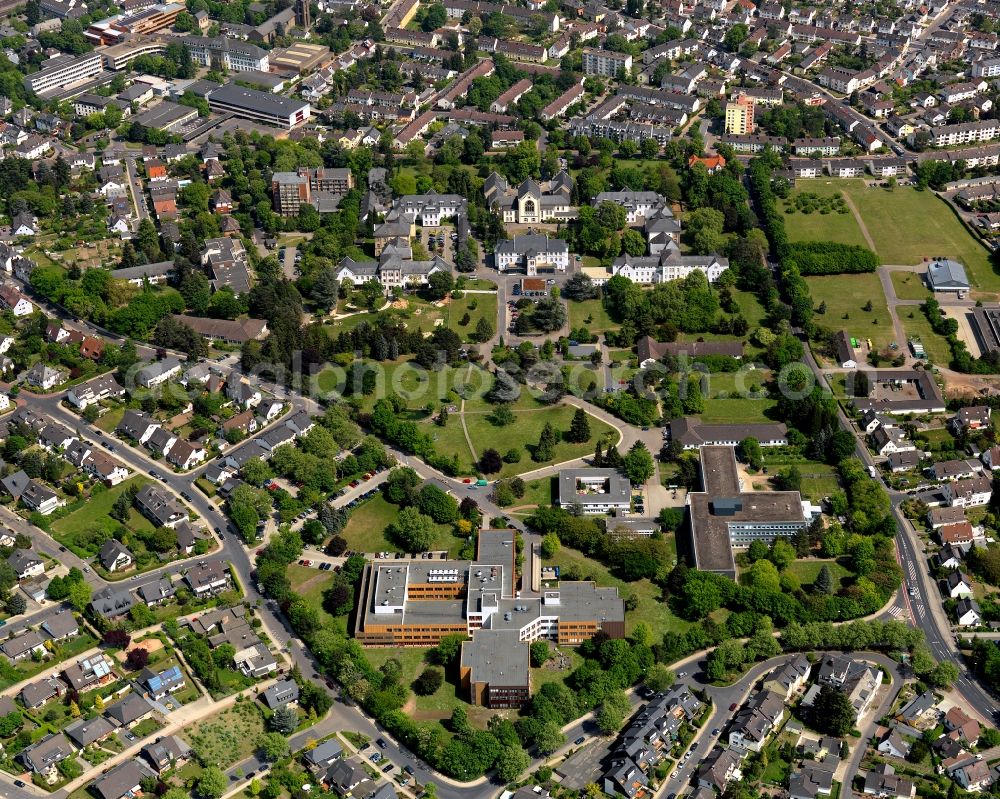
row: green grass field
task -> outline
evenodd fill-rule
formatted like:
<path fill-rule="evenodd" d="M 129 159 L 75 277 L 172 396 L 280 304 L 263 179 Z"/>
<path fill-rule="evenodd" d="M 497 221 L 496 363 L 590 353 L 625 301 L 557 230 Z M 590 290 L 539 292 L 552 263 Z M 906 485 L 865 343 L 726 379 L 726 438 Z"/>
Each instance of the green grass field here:
<path fill-rule="evenodd" d="M 291 589 L 294 595 L 304 598 L 317 612 L 322 627 L 326 628 L 346 625 L 346 619 L 342 617 L 334 617 L 323 608 L 323 594 L 331 585 L 333 581 L 333 572 L 292 563 L 288 567 L 286 573 L 291 585 Z"/>
<path fill-rule="evenodd" d="M 986 292 L 1000 292 L 1000 275 L 991 264 L 988 252 L 968 230 L 945 202 L 931 192 L 907 187 L 890 190 L 865 186 L 863 180 L 828 180 L 805 183 L 802 189 L 822 195 L 842 191 L 853 201 L 883 263 L 911 265 L 936 256 L 946 256 L 960 261 L 969 269 L 971 282 L 980 290 Z M 845 243 L 867 245 L 853 217 L 836 214 L 821 215 L 796 213 L 784 216 L 790 240 L 828 239 Z"/>
<path fill-rule="evenodd" d="M 793 213 L 783 213 L 786 229 L 790 240 L 794 242 L 824 240 L 868 247 L 867 242 L 853 214 L 830 213 L 822 214 L 818 211 L 807 214 L 797 211 Z M 798 183 L 789 200 L 784 202 L 785 208 L 792 207 L 795 197 L 804 193 L 810 193 L 825 197 L 841 194 L 846 181 L 832 180 L 803 180 Z"/>
<path fill-rule="evenodd" d="M 151 481 L 146 477 L 136 476 L 110 489 L 98 493 L 67 516 L 53 522 L 52 529 L 61 542 L 70 545 L 67 541 L 73 541 L 78 534 L 96 529 L 114 530 L 119 526 L 120 522 L 111 518 L 109 514 L 117 498 L 133 484 L 138 488 Z M 129 526 L 135 530 L 153 530 L 152 524 L 133 509 L 130 513 Z"/>
<path fill-rule="evenodd" d="M 938 365 L 947 366 L 951 359 L 950 348 L 946 339 L 933 331 L 926 317 L 918 308 L 908 308 L 898 305 L 897 312 L 908 337 L 919 339 L 924 347 L 927 358 L 930 362 Z"/>
<path fill-rule="evenodd" d="M 690 627 L 691 623 L 676 616 L 662 599 L 661 590 L 650 581 L 645 579 L 627 583 L 613 576 L 604 565 L 576 550 L 562 546 L 551 560 L 545 561 L 545 565 L 575 568 L 583 579 L 594 579 L 599 586 L 616 586 L 622 595 L 634 593 L 638 600 L 638 607 L 633 611 L 626 612 L 626 628 L 629 633 L 637 622 L 642 621 L 649 625 L 652 633 L 652 640 L 658 642 L 667 631 L 684 632 Z"/>
<path fill-rule="evenodd" d="M 833 582 L 833 591 L 836 592 L 840 587 L 843 580 L 852 576 L 852 572 L 840 563 L 834 560 L 807 559 L 794 561 L 785 570 L 796 575 L 799 579 L 802 586 L 806 588 L 814 582 L 824 564 L 829 566 Z"/>
<path fill-rule="evenodd" d="M 521 462 L 511 464 L 505 463 L 499 476 L 504 477 L 530 471 L 550 463 L 557 463 L 582 457 L 592 454 L 597 440 L 606 434 L 612 434 L 615 444 L 619 437 L 611 426 L 593 417 L 589 417 L 591 440 L 582 444 L 563 441 L 556 443 L 552 460 L 537 463 L 531 459 L 531 452 L 537 442 L 546 423 L 550 423 L 558 433 L 567 432 L 576 409 L 568 404 L 538 411 L 515 411 L 515 423 L 507 427 L 496 427 L 483 415 L 467 415 L 466 422 L 469 435 L 479 455 L 488 448 L 494 448 L 502 454 L 513 448 L 521 450 Z M 461 446 L 443 451 L 456 451 L 462 459 Z M 460 428 L 460 423 L 457 419 L 448 423 Z"/>
<path fill-rule="evenodd" d="M 871 338 L 876 349 L 881 349 L 891 342 L 894 336 L 887 305 L 878 275 L 873 273 L 862 274 L 825 276 L 805 278 L 809 286 L 815 308 L 826 302 L 826 314 L 814 316 L 815 323 L 834 330 L 844 329 L 854 338 Z M 874 306 L 871 312 L 864 311 L 863 306 L 870 300 Z"/>
<path fill-rule="evenodd" d="M 608 314 L 601 299 L 594 299 L 582 301 L 568 301 L 570 329 L 576 329 L 582 327 L 587 328 L 591 333 L 596 335 L 611 330 L 618 330 L 620 325 L 614 322 Z M 587 321 L 588 317 L 591 321 Z"/>
<path fill-rule="evenodd" d="M 447 308 L 446 321 L 447 326 L 456 332 L 466 341 L 471 341 L 470 336 L 474 334 L 479 320 L 485 318 L 495 331 L 497 320 L 497 298 L 495 294 L 467 294 L 460 299 L 451 301 Z M 462 326 L 461 321 L 466 313 L 470 316 L 467 323 Z"/>
<path fill-rule="evenodd" d="M 704 401 L 704 411 L 698 415 L 703 423 L 709 424 L 732 423 L 755 423 L 772 420 L 766 413 L 777 404 L 775 400 L 769 398 L 760 399 L 734 398 L 732 399 L 708 399 Z"/>
<path fill-rule="evenodd" d="M 192 747 L 200 759 L 207 764 L 216 765 L 224 769 L 248 757 L 255 749 L 257 740 L 264 732 L 263 716 L 257 702 L 242 702 L 201 720 L 181 730 L 180 734 Z"/>
<path fill-rule="evenodd" d="M 385 528 L 395 520 L 399 512 L 399 507 L 390 503 L 379 493 L 352 509 L 350 518 L 341 535 L 347 541 L 349 549 L 367 553 L 383 551 L 404 552 L 401 548 L 384 535 Z M 450 525 L 437 525 L 437 532 L 431 544 L 430 550 L 448 550 L 452 555 L 456 555 L 463 542 L 454 536 Z M 317 591 L 321 601 L 321 591 L 330 584 L 328 579 Z M 296 567 L 313 572 L 317 571 L 307 567 Z"/>
<path fill-rule="evenodd" d="M 922 275 L 918 273 L 902 271 L 891 271 L 890 276 L 897 299 L 908 300 L 924 300 L 932 296 L 923 279 Z"/>

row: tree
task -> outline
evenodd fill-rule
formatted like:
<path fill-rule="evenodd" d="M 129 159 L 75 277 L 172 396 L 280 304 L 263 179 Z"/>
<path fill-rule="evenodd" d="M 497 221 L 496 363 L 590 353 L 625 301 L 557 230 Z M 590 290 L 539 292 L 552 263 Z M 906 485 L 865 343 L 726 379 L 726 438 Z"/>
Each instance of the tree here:
<path fill-rule="evenodd" d="M 752 470 L 760 470 L 763 465 L 763 455 L 761 447 L 758 440 L 751 437 L 747 437 L 741 441 L 738 447 L 738 455 Z"/>
<path fill-rule="evenodd" d="M 275 710 L 268 722 L 270 728 L 276 732 L 286 735 L 290 735 L 297 727 L 299 723 L 299 715 L 297 710 L 293 707 L 286 705 Z"/>
<path fill-rule="evenodd" d="M 622 470 L 632 483 L 639 485 L 646 483 L 654 474 L 654 465 L 652 457 L 643 441 L 636 441 L 625 456 Z"/>
<path fill-rule="evenodd" d="M 128 651 L 126 659 L 126 665 L 129 670 L 135 671 L 140 670 L 147 665 L 149 657 L 149 651 L 144 647 L 138 646 Z"/>
<path fill-rule="evenodd" d="M 855 722 L 854 709 L 847 695 L 837 688 L 827 685 L 823 685 L 812 710 L 812 723 L 820 732 L 839 737 L 845 736 L 853 727 Z"/>
<path fill-rule="evenodd" d="M 529 648 L 531 664 L 535 667 L 540 667 L 551 658 L 550 648 L 548 642 L 544 640 L 539 640 L 531 643 Z"/>
<path fill-rule="evenodd" d="M 548 755 L 553 753 L 565 744 L 566 738 L 561 729 L 560 722 L 553 720 L 549 720 L 542 723 L 535 735 L 535 742 L 538 752 L 543 755 Z"/>
<path fill-rule="evenodd" d="M 198 779 L 196 788 L 198 795 L 204 799 L 219 799 L 225 791 L 228 785 L 228 781 L 225 774 L 217 766 L 208 766 L 202 772 Z"/>
<path fill-rule="evenodd" d="M 832 576 L 830 568 L 827 564 L 823 564 L 811 588 L 812 593 L 820 595 L 828 595 L 832 594 Z"/>
<path fill-rule="evenodd" d="M 796 553 L 793 546 L 785 539 L 779 537 L 772 546 L 770 558 L 779 571 L 784 570 L 796 557 Z"/>
<path fill-rule="evenodd" d="M 487 420 L 492 424 L 499 427 L 507 426 L 514 423 L 515 418 L 510 406 L 508 403 L 501 403 L 495 407 L 493 411 L 487 416 Z"/>
<path fill-rule="evenodd" d="M 451 523 L 458 518 L 458 505 L 456 499 L 434 484 L 427 483 L 420 491 L 417 497 L 416 506 L 420 511 L 430 517 L 435 522 L 441 524 Z"/>
<path fill-rule="evenodd" d="M 433 520 L 414 507 L 408 507 L 401 510 L 395 521 L 386 530 L 390 537 L 410 552 L 423 552 L 428 550 L 434 538 L 436 530 Z"/>
<path fill-rule="evenodd" d="M 486 474 L 493 474 L 499 472 L 503 467 L 503 462 L 500 453 L 495 449 L 490 448 L 484 451 L 479 460 L 479 469 Z"/>
<path fill-rule="evenodd" d="M 590 440 L 591 434 L 588 417 L 583 408 L 577 408 L 574 413 L 569 430 L 565 436 L 567 440 L 576 443 L 584 443 Z"/>
<path fill-rule="evenodd" d="M 676 677 L 675 672 L 663 664 L 656 664 L 650 668 L 646 678 L 645 683 L 652 691 L 661 692 L 667 690 L 674 684 Z"/>
<path fill-rule="evenodd" d="M 258 748 L 264 759 L 270 762 L 274 762 L 288 755 L 289 751 L 289 744 L 287 738 L 283 735 L 277 732 L 270 732 L 264 734 L 258 739 L 257 744 Z"/>
<path fill-rule="evenodd" d="M 383 487 L 383 494 L 386 500 L 394 504 L 405 506 L 413 504 L 416 500 L 417 494 L 416 488 L 421 484 L 421 478 L 411 467 L 402 467 L 391 470 Z"/>
<path fill-rule="evenodd" d="M 545 462 L 553 459 L 556 440 L 555 432 L 551 424 L 546 422 L 540 435 L 539 442 L 532 454 L 532 459 L 537 462 Z"/>
<path fill-rule="evenodd" d="M 555 532 L 551 532 L 542 537 L 541 548 L 541 553 L 543 558 L 550 559 L 558 552 L 561 544 L 559 537 Z"/>
<path fill-rule="evenodd" d="M 617 708 L 610 706 L 606 703 L 602 703 L 596 715 L 595 720 L 598 729 L 602 735 L 611 735 L 617 733 L 621 728 L 624 722 L 624 717 Z"/>
<path fill-rule="evenodd" d="M 530 756 L 521 746 L 506 746 L 500 752 L 495 762 L 497 774 L 501 782 L 508 783 L 515 781 L 530 765 Z"/>
<path fill-rule="evenodd" d="M 434 666 L 429 666 L 414 680 L 413 689 L 418 695 L 425 696 L 429 696 L 433 694 L 440 688 L 444 681 L 444 674 L 442 669 Z"/>
<path fill-rule="evenodd" d="M 477 323 L 475 333 L 475 340 L 481 343 L 484 343 L 490 340 L 494 334 L 494 328 L 485 317 L 480 317 Z"/>
<path fill-rule="evenodd" d="M 5 605 L 7 612 L 12 616 L 20 615 L 24 613 L 27 605 L 25 597 L 19 593 L 13 593 L 8 598 Z"/>

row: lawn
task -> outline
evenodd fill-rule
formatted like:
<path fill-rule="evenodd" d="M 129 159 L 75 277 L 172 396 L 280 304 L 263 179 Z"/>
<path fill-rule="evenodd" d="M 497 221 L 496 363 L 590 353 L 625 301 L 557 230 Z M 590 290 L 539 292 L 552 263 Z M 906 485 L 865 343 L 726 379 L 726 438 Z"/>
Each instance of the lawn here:
<path fill-rule="evenodd" d="M 849 195 L 861 216 L 883 263 L 911 265 L 936 256 L 946 256 L 962 262 L 968 268 L 973 285 L 985 292 L 1000 292 L 1000 276 L 991 263 L 987 251 L 969 231 L 946 203 L 931 192 L 907 187 L 890 190 L 865 186 L 862 180 L 837 180 L 808 185 L 815 194 L 840 190 Z M 790 238 L 801 240 L 795 229 L 799 219 L 807 218 L 800 214 L 785 215 Z M 821 231 L 812 238 L 841 240 Z"/>
<path fill-rule="evenodd" d="M 832 578 L 832 588 L 835 593 L 840 587 L 843 580 L 853 577 L 853 573 L 839 562 L 835 560 L 806 559 L 793 561 L 785 570 L 795 575 L 799 578 L 801 585 L 805 588 L 812 585 L 824 564 L 829 567 Z"/>
<path fill-rule="evenodd" d="M 733 289 L 731 292 L 734 300 L 739 307 L 740 313 L 747 321 L 750 328 L 752 329 L 759 326 L 765 314 L 765 310 L 755 295 L 750 292 Z"/>
<path fill-rule="evenodd" d="M 591 416 L 589 418 L 591 437 L 589 441 L 581 444 L 560 441 L 555 445 L 553 459 L 537 463 L 530 458 L 546 423 L 550 423 L 558 434 L 569 430 L 571 421 L 576 409 L 568 404 L 537 411 L 514 411 L 515 423 L 507 427 L 496 427 L 482 414 L 466 414 L 466 425 L 477 455 L 492 447 L 504 455 L 509 449 L 520 449 L 522 458 L 519 463 L 505 463 L 499 476 L 506 477 L 524 473 L 551 463 L 557 463 L 593 454 L 597 440 L 606 434 L 612 435 L 615 444 L 618 440 L 618 435 L 611 426 Z M 445 452 L 457 452 L 462 460 L 461 446 L 454 449 L 444 448 Z M 460 429 L 460 419 L 448 422 Z"/>
<path fill-rule="evenodd" d="M 99 428 L 107 433 L 113 432 L 124 416 L 125 408 L 122 406 L 108 409 L 104 414 L 99 417 L 95 424 Z"/>
<path fill-rule="evenodd" d="M 653 641 L 659 641 L 666 632 L 685 632 L 692 624 L 676 616 L 662 600 L 661 590 L 650 581 L 645 579 L 633 582 L 626 582 L 613 576 L 606 566 L 574 549 L 562 545 L 552 559 L 545 561 L 544 565 L 559 566 L 564 572 L 568 567 L 577 573 L 572 576 L 587 580 L 594 580 L 601 587 L 615 586 L 622 596 L 634 594 L 639 601 L 636 610 L 626 612 L 626 631 L 630 633 L 637 622 L 642 621 L 650 626 Z"/>
<path fill-rule="evenodd" d="M 256 748 L 256 741 L 264 732 L 263 714 L 255 701 L 238 702 L 226 709 L 182 729 L 180 734 L 192 747 L 200 760 L 207 765 L 215 765 L 224 769 L 249 757 Z"/>
<path fill-rule="evenodd" d="M 95 491 L 90 498 L 82 502 L 66 516 L 53 521 L 51 527 L 54 537 L 80 557 L 85 558 L 95 555 L 100 545 L 120 527 L 121 523 L 109 515 L 116 499 L 131 485 L 140 486 L 150 481 L 142 476 L 137 476 L 110 489 Z M 160 565 L 161 561 L 150 553 L 138 535 L 133 535 L 129 545 L 136 557 L 137 569 L 141 572 Z M 134 508 L 130 508 L 125 527 L 133 533 L 143 535 L 154 531 L 154 526 Z M 98 563 L 97 568 L 109 579 L 123 579 L 124 575 L 108 575 Z"/>
<path fill-rule="evenodd" d="M 485 318 L 492 328 L 496 330 L 497 320 L 497 296 L 493 294 L 467 294 L 459 300 L 452 299 L 447 307 L 446 324 L 466 341 L 472 341 L 471 336 L 475 334 L 476 327 L 480 319 Z M 460 323 L 466 314 L 470 317 L 464 325 Z"/>
<path fill-rule="evenodd" d="M 552 505 L 554 493 L 557 489 L 557 477 L 548 477 L 525 482 L 525 495 L 516 503 L 520 505 L 548 506 Z"/>
<path fill-rule="evenodd" d="M 806 277 L 815 308 L 826 302 L 826 313 L 815 317 L 815 323 L 834 330 L 845 329 L 851 337 L 866 339 L 870 337 L 876 349 L 881 350 L 893 340 L 894 336 L 887 305 L 878 275 L 874 273 L 861 274 Z M 864 311 L 863 307 L 871 300 L 873 311 Z"/>
<path fill-rule="evenodd" d="M 404 550 L 384 536 L 385 528 L 395 520 L 399 512 L 399 507 L 390 503 L 379 493 L 353 508 L 349 521 L 340 535 L 347 541 L 348 548 L 355 551 L 370 553 L 382 551 L 403 552 Z M 452 555 L 456 555 L 463 542 L 453 535 L 451 525 L 436 525 L 438 531 L 431 544 L 430 550 L 448 550 Z"/>
<path fill-rule="evenodd" d="M 890 275 L 895 293 L 898 299 L 907 300 L 925 300 L 933 295 L 927 287 L 921 274 L 907 271 L 891 271 Z"/>
<path fill-rule="evenodd" d="M 922 343 L 928 360 L 932 363 L 945 366 L 950 362 L 951 358 L 950 348 L 946 339 L 939 334 L 933 331 L 925 315 L 917 308 L 910 308 L 899 306 L 896 311 L 909 338 L 916 338 Z"/>
<path fill-rule="evenodd" d="M 570 329 L 586 328 L 595 335 L 611 330 L 618 330 L 620 325 L 613 321 L 604 307 L 601 298 L 582 301 L 568 301 Z"/>
<path fill-rule="evenodd" d="M 468 714 L 471 723 L 484 730 L 489 720 L 497 712 L 488 708 L 469 705 L 467 696 L 456 683 L 448 679 L 453 676 L 446 671 L 446 679 L 435 693 L 428 696 L 414 695 L 413 703 L 405 712 L 417 722 L 434 722 L 449 718 L 455 708 L 462 707 Z M 405 647 L 393 649 L 365 649 L 365 655 L 372 665 L 379 668 L 391 658 L 399 662 L 401 669 L 401 682 L 408 687 L 431 663 L 429 656 L 430 649 Z"/>
<path fill-rule="evenodd" d="M 776 401 L 769 398 L 759 399 L 735 398 L 733 399 L 708 399 L 704 401 L 704 411 L 698 415 L 703 423 L 710 424 L 735 423 L 754 423 L 772 421 L 767 412 L 775 407 Z"/>
<path fill-rule="evenodd" d="M 834 212 L 823 214 L 817 210 L 807 214 L 799 211 L 783 214 L 789 238 L 791 242 L 823 240 L 868 247 L 860 227 L 852 213 L 843 214 Z M 842 181 L 803 180 L 797 184 L 789 199 L 784 204 L 786 209 L 794 206 L 794 199 L 801 194 L 815 194 L 821 197 L 828 197 L 842 193 Z"/>
<path fill-rule="evenodd" d="M 292 562 L 288 567 L 286 573 L 290 582 L 292 594 L 304 598 L 316 610 L 321 627 L 327 628 L 345 624 L 343 617 L 337 618 L 328 613 L 323 607 L 323 595 L 333 582 L 333 571 L 323 571 L 313 567 L 302 566 Z"/>

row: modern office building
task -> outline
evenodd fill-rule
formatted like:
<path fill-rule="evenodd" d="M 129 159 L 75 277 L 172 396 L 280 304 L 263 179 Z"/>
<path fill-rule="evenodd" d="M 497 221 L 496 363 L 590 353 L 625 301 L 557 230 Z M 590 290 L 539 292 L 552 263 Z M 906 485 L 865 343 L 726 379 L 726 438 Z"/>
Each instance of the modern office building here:
<path fill-rule="evenodd" d="M 630 509 L 631 487 L 630 481 L 616 470 L 607 468 L 579 468 L 577 469 L 564 469 L 559 472 L 559 487 L 558 506 L 566 509 L 579 507 L 585 515 L 612 514 L 627 514 Z"/>
<path fill-rule="evenodd" d="M 311 113 L 311 106 L 301 101 L 254 90 L 231 83 L 212 90 L 207 96 L 210 106 L 213 110 L 233 113 L 237 116 L 288 130 L 309 120 Z"/>
<path fill-rule="evenodd" d="M 821 513 L 820 508 L 802 499 L 799 491 L 744 491 L 737 467 L 734 446 L 704 446 L 700 448 L 702 491 L 688 493 L 688 502 L 695 567 L 704 571 L 713 571 L 736 579 L 735 550 L 747 549 L 753 541 L 759 540 L 769 544 L 782 537 L 790 538 L 807 526 Z"/>
<path fill-rule="evenodd" d="M 444 636 L 456 633 L 473 637 L 478 630 L 513 631 L 515 640 L 524 644 L 543 638 L 574 647 L 602 631 L 614 638 L 624 637 L 624 605 L 615 588 L 598 588 L 593 582 L 563 582 L 535 597 L 520 597 L 516 589 L 516 550 L 513 530 L 485 530 L 479 534 L 477 558 L 472 561 L 413 560 L 369 563 L 362 580 L 361 597 L 354 634 L 365 646 L 411 647 L 436 645 Z"/>
<path fill-rule="evenodd" d="M 24 85 L 28 90 L 37 94 L 42 94 L 53 89 L 62 89 L 74 84 L 94 77 L 102 72 L 102 59 L 99 53 L 92 52 L 78 57 L 67 55 L 59 55 L 42 62 L 40 70 L 24 77 Z"/>

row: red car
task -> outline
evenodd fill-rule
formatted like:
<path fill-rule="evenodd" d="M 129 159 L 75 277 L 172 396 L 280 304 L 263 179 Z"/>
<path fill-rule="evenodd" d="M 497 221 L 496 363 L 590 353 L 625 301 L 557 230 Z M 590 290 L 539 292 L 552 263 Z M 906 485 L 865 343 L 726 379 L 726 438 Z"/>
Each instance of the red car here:
<path fill-rule="evenodd" d="M 465 484 L 470 484 L 473 482 L 472 478 L 467 478 L 464 478 L 462 482 Z"/>
<path fill-rule="evenodd" d="M 729 710 L 732 711 L 736 709 L 738 705 L 736 704 L 738 703 L 733 703 L 729 706 Z"/>

